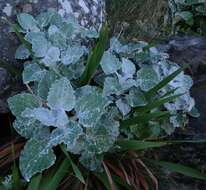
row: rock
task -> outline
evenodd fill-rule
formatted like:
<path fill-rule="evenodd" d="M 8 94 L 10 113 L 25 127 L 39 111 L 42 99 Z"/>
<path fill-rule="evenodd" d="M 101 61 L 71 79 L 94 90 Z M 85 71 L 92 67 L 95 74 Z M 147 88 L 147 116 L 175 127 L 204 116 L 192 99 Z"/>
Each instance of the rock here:
<path fill-rule="evenodd" d="M 170 38 L 168 41 L 158 47 L 170 55 L 170 60 L 171 60 L 181 65 L 189 65 L 191 66 L 191 70 L 193 75 L 199 76 L 206 73 L 206 37 L 198 36 L 177 36 Z"/>
<path fill-rule="evenodd" d="M 0 68 L 0 77 L 1 75 L 0 80 L 0 98 L 1 96 L 0 103 L 0 113 L 4 113 L 8 112 L 7 106 L 5 102 L 4 100 L 3 102 L 3 96 L 5 91 L 6 92 L 10 87 L 10 80 L 11 78 L 9 74 L 6 69 L 2 68 Z"/>
<path fill-rule="evenodd" d="M 165 28 L 167 24 L 165 17 L 168 13 L 168 0 L 129 0 L 131 1 L 125 0 L 107 0 L 106 7 L 108 15 L 108 19 L 112 29 L 111 29 L 113 33 L 117 34 L 121 33 L 124 38 L 129 40 L 132 39 L 151 41 L 152 39 L 162 37 L 165 32 Z"/>
<path fill-rule="evenodd" d="M 187 70 L 188 74 L 192 75 L 194 81 L 194 85 L 192 88 L 191 93 L 194 98 L 196 103 L 196 107 L 200 113 L 200 117 L 196 118 L 190 118 L 189 125 L 184 129 L 178 129 L 171 139 L 190 140 L 202 140 L 206 139 L 206 87 L 206 37 L 198 36 L 190 36 L 176 36 L 171 38 L 165 42 L 159 45 L 159 49 L 169 54 L 170 60 L 175 62 L 181 65 L 189 65 L 190 69 Z M 179 163 L 196 168 L 203 172 L 206 172 L 206 155 L 204 151 L 206 147 L 205 142 L 201 144 L 185 144 L 172 147 L 172 152 L 171 147 L 162 149 L 158 154 L 162 156 L 160 159 L 168 160 Z M 176 176 L 174 180 L 178 186 L 173 185 L 171 189 L 177 190 L 181 189 L 195 189 L 199 190 L 206 186 L 206 184 L 203 180 L 202 182 L 191 178 L 187 178 L 182 176 Z M 173 176 L 169 176 L 170 179 Z"/>
<path fill-rule="evenodd" d="M 185 131 L 179 132 L 190 139 L 199 139 L 206 138 L 206 125 L 205 127 L 206 119 L 205 117 L 206 113 L 206 37 L 198 36 L 191 36 L 185 35 L 187 36 L 176 36 L 171 38 L 165 42 L 158 46 L 160 50 L 168 53 L 170 57 L 170 60 L 175 62 L 181 65 L 187 65 L 191 67 L 187 70 L 188 74 L 192 75 L 194 81 L 194 85 L 191 91 L 192 95 L 195 99 L 196 103 L 196 107 L 197 107 L 200 113 L 200 117 L 196 119 L 191 117 L 189 125 Z"/>
<path fill-rule="evenodd" d="M 104 0 L 79 0 L 75 1 L 71 0 L 46 0 L 42 1 L 38 0 L 9 0 L 5 1 L 0 1 L 0 33 L 1 31 L 0 40 L 1 41 L 0 48 L 0 53 L 1 59 L 14 62 L 14 54 L 16 47 L 18 43 L 14 34 L 10 33 L 10 28 L 6 20 L 9 20 L 14 23 L 16 18 L 15 15 L 21 12 L 26 12 L 31 14 L 36 15 L 51 8 L 59 12 L 62 16 L 67 17 L 72 15 L 78 18 L 81 24 L 87 27 L 95 27 L 97 30 L 101 27 L 104 20 Z"/>
<path fill-rule="evenodd" d="M 9 0 L 5 1 L 0 1 L 0 48 L 0 84 L 0 113 L 8 111 L 8 109 L 6 106 L 6 99 L 13 94 L 18 93 L 16 92 L 23 87 L 13 84 L 15 76 L 10 76 L 8 71 L 4 70 L 8 68 L 1 64 L 1 61 L 7 62 L 10 66 L 22 68 L 15 58 L 14 59 L 15 51 L 19 44 L 18 40 L 14 34 L 10 32 L 10 27 L 8 23 L 8 20 L 13 23 L 16 22 L 16 15 L 21 12 L 29 13 L 33 15 L 37 15 L 40 13 L 49 9 L 55 9 L 60 14 L 66 18 L 72 15 L 78 18 L 81 24 L 88 28 L 93 27 L 99 30 L 104 22 L 104 0 L 43 0 Z M 3 85 L 4 86 L 12 86 L 12 88 L 4 89 Z M 21 84 L 19 81 L 15 84 Z"/>

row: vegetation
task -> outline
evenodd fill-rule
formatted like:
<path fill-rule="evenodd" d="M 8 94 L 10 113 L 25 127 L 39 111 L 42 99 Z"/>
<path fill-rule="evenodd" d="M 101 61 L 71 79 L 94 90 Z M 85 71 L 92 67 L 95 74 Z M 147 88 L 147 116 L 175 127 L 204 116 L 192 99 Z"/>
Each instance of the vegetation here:
<path fill-rule="evenodd" d="M 145 156 L 145 152 L 149 149 L 183 143 L 183 141 L 166 141 L 160 140 L 164 136 L 173 133 L 177 127 L 185 127 L 188 122 L 188 115 L 195 117 L 199 116 L 194 100 L 190 95 L 190 89 L 193 84 L 191 77 L 185 74 L 183 68 L 168 60 L 168 55 L 160 52 L 145 42 L 123 43 L 117 37 L 113 37 L 109 40 L 109 29 L 106 24 L 100 34 L 95 31 L 84 28 L 73 18 L 65 19 L 55 12 L 50 11 L 39 14 L 35 19 L 32 15 L 24 13 L 18 14 L 18 24 L 11 24 L 13 30 L 17 35 L 22 43 L 17 50 L 15 55 L 17 59 L 24 60 L 24 70 L 22 74 L 22 78 L 27 90 L 10 98 L 8 102 L 11 111 L 16 118 L 13 127 L 19 135 L 26 139 L 25 145 L 20 155 L 18 165 L 14 162 L 11 175 L 2 180 L 2 189 L 19 189 L 37 190 L 74 189 L 158 189 L 158 181 L 147 165 L 157 165 L 182 174 L 206 181 L 206 175 L 194 169 L 176 164 L 152 159 Z M 184 141 L 186 143 L 202 143 L 206 141 Z M 15 146 L 12 146 L 12 154 L 15 158 L 16 151 Z M 95 42 L 96 46 L 92 48 Z"/>
<path fill-rule="evenodd" d="M 193 33 L 204 35 L 206 34 L 206 2 L 203 0 L 169 0 L 170 16 L 173 33 L 178 31 L 195 34 Z"/>

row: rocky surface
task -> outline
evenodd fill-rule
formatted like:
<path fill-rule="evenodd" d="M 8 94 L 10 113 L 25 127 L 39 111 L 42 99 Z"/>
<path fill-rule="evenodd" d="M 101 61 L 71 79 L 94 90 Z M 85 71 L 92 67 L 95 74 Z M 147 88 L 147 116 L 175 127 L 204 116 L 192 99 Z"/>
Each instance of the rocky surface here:
<path fill-rule="evenodd" d="M 196 106 L 200 114 L 200 118 L 191 118 L 188 126 L 184 129 L 178 129 L 171 139 L 179 139 L 183 140 L 190 139 L 198 140 L 202 139 L 206 139 L 206 37 L 198 36 L 177 36 L 173 37 L 164 43 L 159 46 L 159 48 L 166 51 L 170 55 L 170 59 L 181 65 L 188 65 L 191 67 L 186 71 L 192 76 L 194 81 L 194 85 L 191 92 L 193 97 L 195 98 Z M 206 173 L 206 155 L 205 150 L 206 146 L 203 142 L 203 144 L 191 144 L 179 145 L 162 149 L 158 152 L 156 152 L 160 157 L 159 159 L 171 161 L 192 167 L 200 170 Z M 168 185 L 162 185 L 162 190 L 193 190 L 202 190 L 206 188 L 206 183 L 203 181 L 172 174 L 170 173 L 168 176 Z"/>
<path fill-rule="evenodd" d="M 54 9 L 59 12 L 62 16 L 67 17 L 71 15 L 77 17 L 82 25 L 89 27 L 95 27 L 98 31 L 101 27 L 104 20 L 104 0 L 5 0 L 0 0 L 0 62 L 0 113 L 4 113 L 8 110 L 6 106 L 6 99 L 14 93 L 16 93 L 22 87 L 18 87 L 19 82 L 14 83 L 14 79 L 16 76 L 11 75 L 10 70 L 9 72 L 8 67 L 19 67 L 21 68 L 20 64 L 16 61 L 14 57 L 16 49 L 19 43 L 18 39 L 16 38 L 15 34 L 11 33 L 10 27 L 8 21 L 14 23 L 16 19 L 16 15 L 21 12 L 25 12 L 34 15 L 38 14 L 49 9 Z"/>
<path fill-rule="evenodd" d="M 106 7 L 108 15 L 108 19 L 112 29 L 113 33 L 117 34 L 121 33 L 124 38 L 129 40 L 133 39 L 149 41 L 162 37 L 166 31 L 165 31 L 167 23 L 168 11 L 168 1 L 166 0 L 117 0 L 106 0 Z"/>
<path fill-rule="evenodd" d="M 194 81 L 194 85 L 192 89 L 192 95 L 195 99 L 196 103 L 196 107 L 197 107 L 200 113 L 200 117 L 196 119 L 191 119 L 188 127 L 186 131 L 181 131 L 182 135 L 186 135 L 187 138 L 200 139 L 205 139 L 206 137 L 206 108 L 206 37 L 198 36 L 177 36 L 173 37 L 164 43 L 159 46 L 160 49 L 166 52 L 170 55 L 170 60 L 171 60 L 181 65 L 189 65 L 189 69 L 186 71 L 192 76 Z"/>

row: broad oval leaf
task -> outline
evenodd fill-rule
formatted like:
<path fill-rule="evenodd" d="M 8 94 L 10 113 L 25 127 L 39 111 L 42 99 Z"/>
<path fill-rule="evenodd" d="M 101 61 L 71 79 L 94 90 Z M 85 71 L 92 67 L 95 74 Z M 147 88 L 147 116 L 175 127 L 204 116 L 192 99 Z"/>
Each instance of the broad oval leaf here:
<path fill-rule="evenodd" d="M 95 93 L 91 93 L 87 95 L 83 95 L 77 102 L 75 108 L 77 115 L 78 119 L 79 117 L 79 122 L 86 127 L 90 127 L 94 126 L 105 112 L 105 109 L 110 103 L 107 98 L 103 97 L 101 93 L 97 92 Z"/>
<path fill-rule="evenodd" d="M 64 65 L 68 65 L 77 63 L 84 54 L 84 48 L 80 46 L 69 46 L 65 52 L 63 52 L 61 59 L 61 60 Z"/>
<path fill-rule="evenodd" d="M 53 16 L 54 16 L 54 12 L 52 11 L 46 11 L 48 12 L 44 12 L 38 15 L 36 19 L 38 24 L 41 28 L 47 27 L 50 23 Z"/>
<path fill-rule="evenodd" d="M 18 15 L 17 18 L 19 23 L 21 27 L 27 31 L 31 31 L 38 32 L 39 30 L 39 28 L 37 26 L 37 22 L 32 15 L 26 13 L 22 13 Z"/>
<path fill-rule="evenodd" d="M 16 59 L 24 60 L 29 58 L 30 54 L 31 55 L 29 50 L 25 47 L 26 46 L 22 44 L 22 45 L 19 46 L 16 51 L 15 56 Z"/>
<path fill-rule="evenodd" d="M 75 154 L 80 154 L 80 153 L 83 149 L 84 142 L 82 141 L 81 140 L 81 136 L 83 136 L 84 135 L 82 127 L 77 123 L 79 122 L 69 122 L 65 128 L 61 129 L 58 128 L 52 131 L 48 145 L 52 147 L 59 145 L 63 143 L 66 145 L 68 151 L 69 151 Z"/>
<path fill-rule="evenodd" d="M 144 106 L 148 103 L 147 102 L 146 97 L 145 97 L 143 92 L 139 89 L 138 88 L 134 88 L 129 91 L 129 95 L 127 95 L 127 98 L 126 96 L 128 102 L 131 107 Z"/>
<path fill-rule="evenodd" d="M 155 86 L 156 86 L 159 81 L 159 79 L 157 74 L 152 68 L 146 67 L 148 68 L 141 68 L 137 73 L 137 80 L 138 84 L 143 91 L 148 91 L 154 87 Z"/>
<path fill-rule="evenodd" d="M 27 108 L 32 108 L 30 109 L 34 108 L 39 107 L 41 104 L 39 99 L 34 95 L 27 93 L 20 93 L 22 94 L 18 94 L 8 99 L 8 103 L 12 113 L 17 117 L 22 115 L 20 114 Z"/>
<path fill-rule="evenodd" d="M 40 108 L 30 109 L 27 108 L 23 113 L 22 111 L 22 117 L 33 118 L 39 121 L 44 125 L 48 126 L 52 126 L 62 128 L 64 128 L 65 125 L 68 124 L 69 120 L 66 114 L 63 110 L 59 109 L 60 110 L 51 110 L 41 107 Z"/>
<path fill-rule="evenodd" d="M 35 119 L 31 118 L 26 118 L 18 117 L 13 124 L 14 129 L 22 136 L 29 139 L 29 138 L 44 139 L 48 138 L 50 134 L 49 128 L 45 126 L 43 126 L 40 122 Z"/>
<path fill-rule="evenodd" d="M 75 102 L 75 98 L 74 91 L 71 85 L 69 80 L 68 79 L 63 77 L 63 78 L 60 79 L 55 81 L 52 85 L 49 91 L 48 98 L 47 97 L 48 103 L 48 105 L 53 109 L 61 109 L 66 111 L 70 111 L 74 108 L 76 100 Z"/>
<path fill-rule="evenodd" d="M 100 154 L 110 151 L 108 150 L 112 147 L 116 140 L 119 135 L 119 122 L 115 121 L 114 120 L 110 115 L 110 112 L 106 113 L 108 114 L 104 114 L 94 127 L 86 129 L 86 134 L 85 147 L 87 151 L 92 152 L 96 154 Z"/>
<path fill-rule="evenodd" d="M 129 106 L 125 100 L 121 99 L 117 100 L 116 103 L 115 101 L 116 105 L 122 114 L 124 116 L 125 116 L 130 113 L 131 109 L 131 107 Z"/>
<path fill-rule="evenodd" d="M 42 99 L 47 100 L 48 95 L 49 91 L 49 90 L 51 87 L 51 86 L 59 77 L 55 72 L 50 70 L 51 71 L 47 71 L 45 75 L 41 79 L 38 84 L 38 88 L 37 93 L 38 91 L 38 97 L 39 95 Z"/>
<path fill-rule="evenodd" d="M 35 63 L 26 63 L 24 69 L 24 70 L 22 75 L 24 84 L 27 84 L 34 81 L 39 81 L 43 78 L 46 73 L 46 70 L 45 69 L 41 69 L 40 66 Z"/>
<path fill-rule="evenodd" d="M 48 50 L 46 55 L 45 56 L 41 61 L 45 64 L 45 66 L 51 67 L 55 67 L 56 66 L 58 61 L 60 61 L 60 49 L 57 47 L 51 46 Z"/>
<path fill-rule="evenodd" d="M 117 57 L 110 52 L 108 51 L 106 51 L 103 55 L 101 62 L 102 63 L 100 63 L 103 70 L 105 74 L 108 74 L 106 75 L 111 74 L 117 72 L 121 67 L 121 63 Z"/>
<path fill-rule="evenodd" d="M 133 78 L 133 76 L 136 72 L 136 67 L 134 63 L 128 59 L 124 58 L 122 60 L 122 71 L 127 78 Z"/>
<path fill-rule="evenodd" d="M 42 32 L 32 32 L 28 33 L 25 37 L 25 39 L 28 41 L 32 44 L 32 51 L 33 51 L 35 56 L 39 58 L 45 57 L 47 54 L 48 50 L 50 46 L 50 42 L 46 39 L 45 34 Z"/>
<path fill-rule="evenodd" d="M 40 173 L 46 169 L 47 169 L 52 166 L 55 162 L 56 158 L 55 154 L 54 154 L 52 149 L 50 149 L 46 150 L 45 147 L 46 141 L 42 141 L 33 139 L 30 139 L 26 144 L 24 147 L 23 151 L 21 152 L 19 164 L 20 170 L 25 180 L 29 182 L 30 180 L 35 174 Z"/>

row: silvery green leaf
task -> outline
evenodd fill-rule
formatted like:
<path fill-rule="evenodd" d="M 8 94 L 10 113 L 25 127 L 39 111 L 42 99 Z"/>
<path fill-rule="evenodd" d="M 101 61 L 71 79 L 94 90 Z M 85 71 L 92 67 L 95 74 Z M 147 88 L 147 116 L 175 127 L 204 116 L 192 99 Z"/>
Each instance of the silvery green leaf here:
<path fill-rule="evenodd" d="M 67 38 L 69 39 L 73 36 L 74 32 L 75 28 L 74 30 L 73 24 L 65 22 L 64 22 L 61 27 L 60 30 L 66 37 Z"/>
<path fill-rule="evenodd" d="M 83 152 L 80 158 L 80 161 L 83 166 L 87 168 L 91 171 L 102 171 L 102 167 L 103 157 L 104 159 L 103 155 L 97 155 L 97 154 L 85 151 L 86 152 Z"/>
<path fill-rule="evenodd" d="M 122 114 L 124 116 L 126 116 L 129 112 L 130 114 L 131 108 L 127 103 L 127 102 L 122 99 L 120 99 L 115 102 L 116 104 L 116 105 Z"/>
<path fill-rule="evenodd" d="M 20 45 L 17 49 L 15 55 L 15 59 L 19 59 L 24 60 L 28 58 L 29 58 L 30 54 L 30 52 L 24 45 Z"/>
<path fill-rule="evenodd" d="M 95 93 L 91 93 L 87 95 L 82 95 L 84 96 L 80 97 L 76 104 L 75 108 L 78 119 L 79 117 L 79 122 L 86 127 L 91 127 L 95 125 L 101 117 L 102 115 L 105 111 L 105 108 L 111 103 L 106 99 L 108 98 L 103 97 L 101 93 L 97 92 Z"/>
<path fill-rule="evenodd" d="M 98 38 L 99 37 L 99 33 L 93 28 L 94 29 L 83 29 L 82 33 L 82 37 L 93 38 Z"/>
<path fill-rule="evenodd" d="M 29 109 L 28 108 L 24 111 L 22 113 L 22 117 L 33 118 L 39 121 L 44 125 L 48 126 L 52 126 L 62 128 L 67 124 L 68 124 L 69 120 L 66 114 L 63 110 L 50 110 L 46 108 L 40 107 L 39 108 Z"/>
<path fill-rule="evenodd" d="M 38 98 L 35 96 L 31 94 L 27 93 L 20 93 L 22 94 L 18 94 L 8 99 L 8 101 L 9 107 L 11 111 L 16 117 L 21 116 L 21 113 L 27 108 L 32 108 L 30 109 L 34 108 L 39 107 L 41 104 Z"/>
<path fill-rule="evenodd" d="M 83 63 L 84 62 L 79 62 L 77 63 L 73 65 L 73 64 L 69 66 L 69 68 L 72 72 L 73 74 L 72 78 L 75 79 L 80 78 L 83 73 L 85 69 L 85 67 Z"/>
<path fill-rule="evenodd" d="M 69 80 L 76 79 L 80 78 L 85 69 L 85 67 L 83 63 L 84 62 L 78 62 L 75 64 L 70 64 L 69 66 L 63 65 L 61 65 L 59 69 L 62 75 L 68 79 Z"/>
<path fill-rule="evenodd" d="M 32 44 L 32 42 L 39 38 L 39 39 L 43 38 L 41 39 L 45 38 L 45 34 L 42 32 L 29 32 L 25 35 L 24 39 L 30 43 Z"/>
<path fill-rule="evenodd" d="M 46 38 L 44 34 L 45 33 L 39 32 L 32 32 L 28 33 L 25 37 L 25 39 L 28 41 L 32 44 L 32 50 L 34 53 L 36 57 L 42 57 L 46 56 L 48 49 L 50 45 L 49 41 Z"/>
<path fill-rule="evenodd" d="M 122 58 L 122 71 L 124 75 L 128 78 L 133 78 L 133 76 L 136 72 L 136 68 L 134 63 L 128 59 L 124 58 Z"/>
<path fill-rule="evenodd" d="M 116 52 L 117 53 L 121 53 L 122 52 L 122 48 L 123 46 L 120 42 L 116 37 L 112 37 L 114 38 L 111 38 L 110 43 L 110 48 L 111 50 Z"/>
<path fill-rule="evenodd" d="M 48 105 L 51 107 L 49 108 L 57 109 L 61 109 L 66 111 L 70 111 L 74 108 L 75 104 L 75 100 L 74 91 L 69 80 L 66 78 L 64 77 L 60 79 L 55 81 L 52 85 L 49 91 L 48 98 L 47 97 L 48 103 Z"/>
<path fill-rule="evenodd" d="M 120 84 L 118 79 L 115 77 L 106 77 L 105 82 L 104 80 L 104 85 L 103 92 L 104 96 L 108 96 L 112 94 L 120 95 L 122 92 L 122 88 Z"/>
<path fill-rule="evenodd" d="M 188 121 L 187 122 L 187 118 L 186 114 L 181 113 L 183 114 L 178 114 L 170 117 L 170 122 L 173 126 L 174 127 L 176 128 L 185 126 Z"/>
<path fill-rule="evenodd" d="M 80 140 L 82 135 L 84 134 L 83 131 L 82 127 L 77 123 L 79 122 L 71 122 L 73 121 L 69 122 L 65 128 L 61 129 L 58 128 L 52 131 L 49 142 L 49 146 L 53 147 L 63 143 L 67 146 L 67 150 L 75 154 L 79 154 L 82 151 L 83 147 L 83 142 L 81 143 L 79 143 L 79 139 Z"/>
<path fill-rule="evenodd" d="M 48 34 L 50 37 L 55 34 L 60 32 L 59 28 L 55 25 L 51 25 L 48 30 Z"/>
<path fill-rule="evenodd" d="M 94 76 L 94 80 L 96 84 L 103 87 L 106 76 L 104 73 L 100 73 Z"/>
<path fill-rule="evenodd" d="M 62 63 L 59 67 L 59 70 L 62 76 L 66 77 L 67 79 L 71 81 L 73 78 L 74 80 L 74 74 L 75 70 L 72 69 L 74 68 L 70 67 L 75 65 L 69 65 L 71 66 L 62 65 Z"/>
<path fill-rule="evenodd" d="M 143 41 L 141 41 L 134 43 L 130 43 L 126 45 L 124 45 L 124 48 L 123 48 L 128 57 L 133 57 L 137 54 L 136 53 L 142 52 L 144 50 L 142 49 L 148 46 L 148 43 Z"/>
<path fill-rule="evenodd" d="M 83 97 L 87 96 L 91 94 L 95 94 L 98 90 L 96 86 L 86 85 L 82 87 L 76 89 L 75 94 L 77 101 L 82 97 Z"/>
<path fill-rule="evenodd" d="M 61 60 L 64 65 L 68 65 L 77 63 L 84 54 L 84 48 L 80 46 L 69 46 L 65 52 L 64 51 L 61 57 Z"/>
<path fill-rule="evenodd" d="M 54 12 L 52 11 L 48 11 L 46 12 L 40 13 L 37 17 L 36 19 L 38 24 L 41 28 L 45 28 L 46 27 L 50 24 L 51 20 L 54 15 Z"/>
<path fill-rule="evenodd" d="M 137 72 L 137 82 L 140 87 L 143 91 L 148 91 L 156 85 L 159 81 L 158 75 L 157 74 L 153 69 L 149 67 L 144 67 L 146 68 L 142 68 L 138 71 Z"/>
<path fill-rule="evenodd" d="M 147 104 L 147 101 L 142 91 L 138 88 L 133 88 L 129 91 L 129 95 L 126 96 L 126 98 L 128 102 L 131 107 L 143 106 Z"/>
<path fill-rule="evenodd" d="M 119 83 L 121 86 L 123 92 L 129 90 L 131 87 L 136 86 L 137 86 L 137 82 L 132 78 L 128 78 L 128 76 L 123 76 L 117 73 L 118 78 L 119 82 Z"/>
<path fill-rule="evenodd" d="M 49 48 L 46 55 L 42 60 L 42 62 L 43 62 L 45 66 L 51 67 L 55 67 L 58 61 L 60 61 L 60 51 L 58 47 L 55 47 L 53 46 Z"/>
<path fill-rule="evenodd" d="M 105 74 L 108 74 L 106 75 L 111 74 L 117 72 L 121 67 L 121 63 L 117 57 L 110 52 L 108 51 L 106 51 L 103 56 L 100 65 L 101 63 L 101 66 Z"/>
<path fill-rule="evenodd" d="M 134 57 L 136 52 L 137 53 L 143 51 L 143 47 L 144 49 L 147 45 L 148 47 L 148 43 L 141 41 L 140 41 L 137 43 L 130 43 L 125 45 L 121 44 L 121 42 L 115 37 L 113 37 L 110 41 L 110 50 L 115 52 L 119 54 L 123 54 L 128 56 L 126 57 Z"/>
<path fill-rule="evenodd" d="M 38 91 L 37 89 L 38 97 L 39 95 L 42 99 L 47 100 L 48 93 L 50 88 L 51 88 L 51 86 L 58 78 L 57 74 L 55 72 L 51 71 L 47 71 L 46 73 L 40 81 L 39 80 L 38 87 Z"/>
<path fill-rule="evenodd" d="M 57 26 L 53 25 L 51 25 L 48 30 L 48 32 L 49 40 L 54 44 L 52 45 L 59 47 L 57 48 L 63 49 L 67 47 L 66 41 L 66 37 L 60 30 Z"/>
<path fill-rule="evenodd" d="M 27 31 L 39 32 L 37 31 L 39 31 L 39 28 L 37 26 L 37 22 L 32 15 L 26 13 L 22 13 L 18 15 L 17 18 L 19 23 L 21 27 Z"/>
<path fill-rule="evenodd" d="M 194 106 L 188 114 L 192 117 L 198 118 L 199 116 L 200 118 L 200 114 L 197 108 Z"/>
<path fill-rule="evenodd" d="M 190 95 L 189 93 L 185 93 L 185 94 L 181 96 L 174 101 L 170 103 L 166 103 L 164 104 L 165 108 L 166 108 L 170 111 L 179 110 L 184 110 L 186 112 L 190 112 L 195 105 L 195 101 L 194 100 Z"/>
<path fill-rule="evenodd" d="M 35 174 L 40 173 L 52 166 L 55 163 L 56 157 L 52 149 L 46 150 L 45 149 L 47 142 L 42 140 L 43 141 L 32 139 L 30 139 L 26 144 L 24 147 L 23 151 L 21 152 L 19 164 L 20 169 L 21 173 L 25 180 L 29 182 L 30 180 Z"/>
<path fill-rule="evenodd" d="M 65 21 L 65 20 L 59 13 L 55 11 L 50 11 L 53 12 L 54 16 L 53 14 L 50 24 L 53 25 L 54 25 L 60 28 L 63 24 Z"/>
<path fill-rule="evenodd" d="M 13 124 L 14 129 L 22 136 L 28 139 L 33 138 L 40 139 L 44 139 L 48 138 L 50 134 L 49 129 L 48 127 L 44 126 L 38 121 L 34 119 L 30 118 L 26 118 L 18 117 Z"/>
<path fill-rule="evenodd" d="M 91 128 L 87 128 L 86 130 L 86 134 L 85 149 L 89 152 L 93 152 L 96 154 L 101 154 L 109 151 L 109 150 L 113 145 L 119 135 L 119 123 L 113 120 L 113 117 L 111 120 L 109 113 L 107 114 L 102 115 L 101 119 L 97 122 L 95 126 Z"/>
<path fill-rule="evenodd" d="M 177 92 L 175 93 L 184 93 L 189 91 L 193 84 L 193 80 L 192 79 L 189 75 L 185 75 L 182 73 L 179 75 L 173 80 L 168 84 L 174 88 L 179 88 Z"/>
<path fill-rule="evenodd" d="M 40 66 L 35 63 L 26 63 L 24 69 L 22 76 L 23 74 L 23 80 L 24 84 L 27 84 L 34 81 L 39 81 L 43 78 L 46 73 L 46 70 L 40 68 Z"/>

